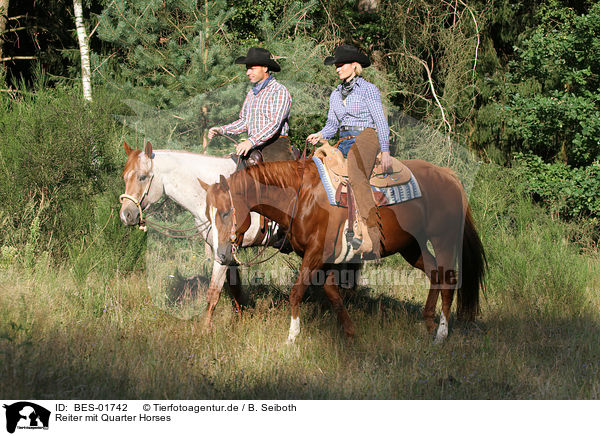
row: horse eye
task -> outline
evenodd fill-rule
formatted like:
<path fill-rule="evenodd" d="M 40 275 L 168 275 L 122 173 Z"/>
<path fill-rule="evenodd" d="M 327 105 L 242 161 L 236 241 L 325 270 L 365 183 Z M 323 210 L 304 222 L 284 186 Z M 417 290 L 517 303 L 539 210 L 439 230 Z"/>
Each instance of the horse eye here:
<path fill-rule="evenodd" d="M 227 218 L 231 213 L 231 210 L 227 210 L 229 211 L 226 211 L 221 214 L 223 219 Z"/>
<path fill-rule="evenodd" d="M 147 179 L 148 176 L 144 174 L 145 175 L 141 175 L 138 177 L 139 181 L 143 181 Z"/>

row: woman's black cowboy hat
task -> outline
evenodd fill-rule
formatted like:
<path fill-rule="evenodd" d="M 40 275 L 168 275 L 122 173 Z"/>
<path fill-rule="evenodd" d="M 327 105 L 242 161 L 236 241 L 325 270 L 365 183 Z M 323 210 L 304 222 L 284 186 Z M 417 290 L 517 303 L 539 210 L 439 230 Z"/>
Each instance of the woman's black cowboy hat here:
<path fill-rule="evenodd" d="M 337 47 L 334 52 L 334 56 L 330 56 L 325 58 L 324 63 L 325 65 L 342 64 L 354 62 L 358 62 L 363 67 L 367 67 L 371 65 L 371 61 L 369 59 L 364 53 L 360 52 L 358 48 L 352 45 L 344 44 Z"/>
<path fill-rule="evenodd" d="M 238 57 L 235 61 L 236 64 L 244 64 L 250 66 L 266 66 L 271 71 L 277 72 L 281 70 L 279 64 L 274 61 L 271 57 L 271 53 L 267 50 L 259 47 L 251 47 L 248 51 L 246 57 Z"/>

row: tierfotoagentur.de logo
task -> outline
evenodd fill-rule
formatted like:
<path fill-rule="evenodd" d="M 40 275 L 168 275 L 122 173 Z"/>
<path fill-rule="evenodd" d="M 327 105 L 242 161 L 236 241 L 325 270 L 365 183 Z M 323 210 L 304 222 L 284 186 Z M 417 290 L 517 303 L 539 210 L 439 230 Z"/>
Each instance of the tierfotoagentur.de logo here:
<path fill-rule="evenodd" d="M 9 433 L 14 433 L 16 429 L 29 429 L 48 429 L 50 416 L 50 411 L 34 403 L 28 402 L 18 402 L 11 405 L 2 405 L 6 410 L 6 428 Z"/>

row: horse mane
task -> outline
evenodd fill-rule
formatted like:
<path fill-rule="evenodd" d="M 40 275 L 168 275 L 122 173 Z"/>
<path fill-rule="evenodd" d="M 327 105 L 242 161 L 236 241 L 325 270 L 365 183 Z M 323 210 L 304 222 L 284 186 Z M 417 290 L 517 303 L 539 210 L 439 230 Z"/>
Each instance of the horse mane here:
<path fill-rule="evenodd" d="M 256 190 L 260 185 L 267 186 L 275 186 L 281 188 L 291 188 L 298 191 L 300 180 L 300 173 L 303 169 L 300 161 L 281 161 L 279 162 L 267 162 L 252 166 L 231 175 L 229 182 L 231 189 L 237 192 L 247 192 L 249 184 L 253 184 Z M 305 165 L 305 171 L 309 166 Z"/>

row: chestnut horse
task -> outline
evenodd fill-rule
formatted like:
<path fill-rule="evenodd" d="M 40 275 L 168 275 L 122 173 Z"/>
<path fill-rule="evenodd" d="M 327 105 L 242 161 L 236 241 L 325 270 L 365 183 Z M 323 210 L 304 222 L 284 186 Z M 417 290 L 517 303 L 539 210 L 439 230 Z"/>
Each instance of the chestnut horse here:
<path fill-rule="evenodd" d="M 229 175 L 235 171 L 236 163 L 231 159 L 175 150 L 153 150 L 149 141 L 144 150 L 134 150 L 124 141 L 124 149 L 128 157 L 124 169 L 125 193 L 121 197 L 120 218 L 125 225 L 131 226 L 140 224 L 142 212 L 165 195 L 187 210 L 193 215 L 197 227 L 205 241 L 213 248 L 213 256 L 216 260 L 220 256 L 216 251 L 218 247 L 210 226 L 209 217 L 205 215 L 206 208 L 205 203 L 206 193 L 198 184 L 198 178 L 212 184 L 218 180 L 221 174 Z M 212 276 L 207 296 L 208 302 L 205 328 L 211 328 L 213 311 L 218 301 L 222 287 L 227 280 L 238 311 L 241 296 L 240 279 L 237 265 L 226 266 L 215 260 L 213 264 Z M 243 246 L 263 245 L 269 242 L 261 225 L 261 220 L 259 214 L 253 213 L 250 218 L 250 227 L 242 242 Z M 273 227 L 272 232 L 277 230 Z"/>
<path fill-rule="evenodd" d="M 343 232 L 347 226 L 347 210 L 329 204 L 314 162 L 309 161 L 266 163 L 232 174 L 228 180 L 223 177 L 214 185 L 201 184 L 207 191 L 207 215 L 211 215 L 221 252 L 231 253 L 242 239 L 251 222 L 250 212 L 257 212 L 279 223 L 281 227 L 288 230 L 288 237 L 295 252 L 303 258 L 298 277 L 290 293 L 291 321 L 287 343 L 293 343 L 300 331 L 299 310 L 301 300 L 308 285 L 324 278 L 323 288 L 347 336 L 353 337 L 355 330 L 342 301 L 332 264 L 349 259 L 341 254 L 349 248 Z M 479 293 L 487 264 L 483 247 L 474 225 L 466 195 L 458 178 L 451 170 L 419 160 L 409 160 L 403 162 L 412 172 L 420 185 L 422 197 L 398 204 L 379 208 L 382 233 L 382 257 L 399 253 L 413 266 L 425 272 L 430 281 L 430 290 L 424 309 L 424 316 L 428 332 L 433 333 L 436 325 L 434 318 L 438 297 L 442 293 L 442 308 L 435 343 L 441 342 L 447 337 L 451 306 L 455 290 L 458 290 L 457 315 L 458 320 L 473 320 L 479 312 Z M 427 241 L 431 242 L 435 255 L 427 248 Z"/>

